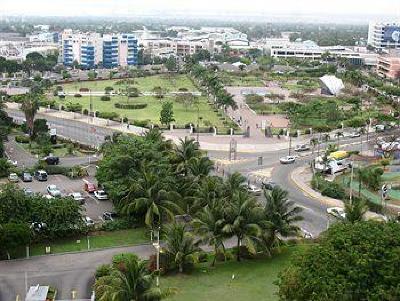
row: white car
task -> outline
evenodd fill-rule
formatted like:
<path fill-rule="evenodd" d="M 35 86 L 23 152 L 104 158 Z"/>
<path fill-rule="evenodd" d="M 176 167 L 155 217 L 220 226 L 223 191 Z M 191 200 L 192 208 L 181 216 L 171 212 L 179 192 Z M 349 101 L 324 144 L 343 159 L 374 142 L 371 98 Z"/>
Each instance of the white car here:
<path fill-rule="evenodd" d="M 262 190 L 256 186 L 252 184 L 249 184 L 247 187 L 247 191 L 251 193 L 257 194 L 261 194 Z"/>
<path fill-rule="evenodd" d="M 295 162 L 295 157 L 293 156 L 287 156 L 280 158 L 280 163 L 283 164 L 291 164 Z"/>
<path fill-rule="evenodd" d="M 10 173 L 8 177 L 9 182 L 15 182 L 13 183 L 19 182 L 19 179 L 17 174 L 15 173 Z"/>
<path fill-rule="evenodd" d="M 108 200 L 108 196 L 106 192 L 103 190 L 98 190 L 94 192 L 94 196 L 99 200 Z"/>
<path fill-rule="evenodd" d="M 57 187 L 56 185 L 52 184 L 47 186 L 47 190 L 48 194 L 52 196 L 53 197 L 59 197 L 61 196 L 61 192 Z"/>
<path fill-rule="evenodd" d="M 345 213 L 343 208 L 339 207 L 330 207 L 328 208 L 327 209 L 327 213 L 337 218 L 342 218 L 343 220 L 346 216 L 346 213 Z"/>
<path fill-rule="evenodd" d="M 94 222 L 90 217 L 86 216 L 83 218 L 83 220 L 84 222 L 87 227 L 94 226 Z"/>
<path fill-rule="evenodd" d="M 307 151 L 311 149 L 310 148 L 309 145 L 305 144 L 300 144 L 302 145 L 297 145 L 295 149 L 293 149 L 297 152 Z"/>
<path fill-rule="evenodd" d="M 85 199 L 80 192 L 73 192 L 68 195 L 68 196 L 72 198 L 76 201 L 80 203 L 81 204 L 83 204 L 85 200 Z"/>
<path fill-rule="evenodd" d="M 351 132 L 349 136 L 352 138 L 356 138 L 361 136 L 360 132 L 352 132 L 352 134 Z"/>

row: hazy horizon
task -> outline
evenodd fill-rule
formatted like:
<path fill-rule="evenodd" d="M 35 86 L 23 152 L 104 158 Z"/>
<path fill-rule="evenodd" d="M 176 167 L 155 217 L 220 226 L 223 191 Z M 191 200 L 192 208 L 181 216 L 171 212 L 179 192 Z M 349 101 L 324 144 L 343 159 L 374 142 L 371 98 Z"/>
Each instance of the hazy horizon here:
<path fill-rule="evenodd" d="M 205 0 L 200 2 L 192 0 L 183 1 L 179 0 L 170 0 L 166 1 L 156 0 L 148 0 L 139 4 L 135 4 L 128 0 L 38 0 L 34 1 L 26 0 L 5 0 L 0 15 L 5 16 L 39 16 L 55 17 L 59 16 L 68 17 L 122 17 L 126 18 L 135 17 L 154 17 L 165 18 L 169 17 L 186 18 L 213 18 L 228 19 L 236 16 L 243 19 L 247 17 L 265 18 L 274 21 L 286 18 L 297 17 L 301 20 L 286 20 L 290 21 L 311 21 L 342 22 L 366 23 L 371 20 L 400 20 L 400 0 L 382 0 L 369 3 L 358 1 L 336 0 L 329 3 L 317 0 L 286 0 L 284 5 L 280 2 L 265 0 L 232 1 L 224 0 L 217 1 Z"/>

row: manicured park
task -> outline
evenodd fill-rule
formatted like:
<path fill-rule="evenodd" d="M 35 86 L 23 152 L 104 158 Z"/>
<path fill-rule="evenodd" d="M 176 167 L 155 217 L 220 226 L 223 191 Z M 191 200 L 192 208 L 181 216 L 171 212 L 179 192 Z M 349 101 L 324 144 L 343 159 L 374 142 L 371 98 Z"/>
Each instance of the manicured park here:
<path fill-rule="evenodd" d="M 174 293 L 165 300 L 170 301 L 180 301 L 189 300 L 193 301 L 208 300 L 230 301 L 253 300 L 258 300 L 271 301 L 278 300 L 276 293 L 278 288 L 274 283 L 278 275 L 289 263 L 290 256 L 300 249 L 300 247 L 291 247 L 284 250 L 272 258 L 266 258 L 241 262 L 234 261 L 217 263 L 215 267 L 210 267 L 210 263 L 197 264 L 195 269 L 191 274 L 173 275 L 160 278 L 162 288 L 170 288 Z"/>

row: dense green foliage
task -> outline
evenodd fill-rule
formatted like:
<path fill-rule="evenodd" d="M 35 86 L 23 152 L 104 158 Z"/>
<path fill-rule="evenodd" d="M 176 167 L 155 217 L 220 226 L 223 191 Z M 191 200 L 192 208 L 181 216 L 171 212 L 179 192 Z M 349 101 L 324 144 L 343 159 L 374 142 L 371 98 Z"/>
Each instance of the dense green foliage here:
<path fill-rule="evenodd" d="M 370 222 L 346 223 L 338 223 L 330 227 L 321 240 L 319 244 L 312 246 L 294 259 L 291 265 L 279 276 L 279 295 L 281 300 L 311 301 L 316 300 L 326 301 L 333 300 L 396 300 L 400 299 L 400 276 L 398 272 L 400 268 L 400 223 L 383 223 L 368 221 Z"/>

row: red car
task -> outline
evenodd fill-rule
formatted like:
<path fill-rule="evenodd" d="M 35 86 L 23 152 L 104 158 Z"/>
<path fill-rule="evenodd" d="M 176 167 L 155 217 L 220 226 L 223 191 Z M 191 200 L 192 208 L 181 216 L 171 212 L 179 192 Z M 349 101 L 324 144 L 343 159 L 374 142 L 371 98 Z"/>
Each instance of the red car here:
<path fill-rule="evenodd" d="M 84 186 L 84 190 L 88 192 L 89 193 L 94 193 L 97 189 L 95 184 L 94 183 L 86 182 Z"/>

